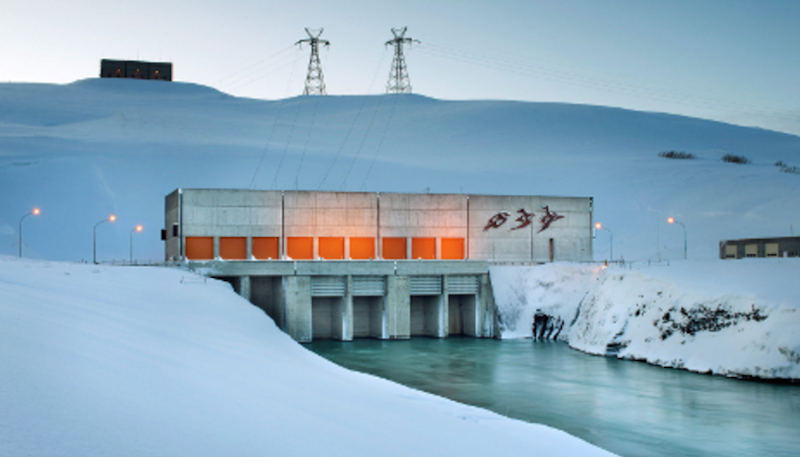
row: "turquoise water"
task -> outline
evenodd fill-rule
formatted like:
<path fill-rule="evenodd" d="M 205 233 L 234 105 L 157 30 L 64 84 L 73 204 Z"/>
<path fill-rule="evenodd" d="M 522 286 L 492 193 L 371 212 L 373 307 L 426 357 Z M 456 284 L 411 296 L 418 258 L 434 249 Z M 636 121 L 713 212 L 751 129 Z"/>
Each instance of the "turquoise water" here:
<path fill-rule="evenodd" d="M 353 342 L 315 341 L 305 347 L 346 368 L 376 375 L 408 386 L 530 422 L 546 424 L 625 457 L 673 456 L 800 456 L 800 386 L 770 384 L 703 375 L 651 366 L 644 363 L 588 355 L 571 349 L 565 343 L 463 338 L 433 339 L 421 338 L 403 341 L 357 340 Z"/>

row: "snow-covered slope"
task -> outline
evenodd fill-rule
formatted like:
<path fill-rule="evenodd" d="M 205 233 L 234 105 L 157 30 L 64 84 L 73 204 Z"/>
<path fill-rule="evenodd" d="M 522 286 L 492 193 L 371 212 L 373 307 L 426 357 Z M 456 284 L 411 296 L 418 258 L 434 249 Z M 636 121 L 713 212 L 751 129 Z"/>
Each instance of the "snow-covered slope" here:
<path fill-rule="evenodd" d="M 800 380 L 800 305 L 795 288 L 800 271 L 800 259 L 749 259 L 738 261 L 680 261 L 649 267 L 639 265 L 632 268 L 556 264 L 525 268 L 501 266 L 492 267 L 491 275 L 502 323 L 503 338 L 524 337 L 556 338 L 569 342 L 571 347 L 588 353 L 640 360 L 658 365 L 729 376 Z"/>
<path fill-rule="evenodd" d="M 226 283 L 206 279 L 177 270 L 137 267 L 111 267 L 0 258 L 0 456 L 76 456 L 81 455 L 150 456 L 262 456 L 266 455 L 335 456 L 484 455 L 603 456 L 612 455 L 566 434 L 544 426 L 517 421 L 336 366 L 306 350 L 282 333 L 264 313 L 235 294 Z"/>
<path fill-rule="evenodd" d="M 782 172 L 773 164 L 780 159 L 791 166 L 800 166 L 800 137 L 685 117 L 592 106 L 498 101 L 441 101 L 414 95 L 384 96 L 303 97 L 274 101 L 235 98 L 204 86 L 154 81 L 88 79 L 65 85 L 0 83 L 0 253 L 17 254 L 18 219 L 36 205 L 44 210 L 40 217 L 24 221 L 26 255 L 40 258 L 74 260 L 91 258 L 93 224 L 115 211 L 120 220 L 98 228 L 98 257 L 103 260 L 128 258 L 130 229 L 137 223 L 145 224 L 144 234 L 134 234 L 134 258 L 162 260 L 164 250 L 157 233 L 163 224 L 163 197 L 177 187 L 209 187 L 350 190 L 594 196 L 596 218 L 614 233 L 614 256 L 629 259 L 683 258 L 683 229 L 665 224 L 670 214 L 687 225 L 690 259 L 716 258 L 719 239 L 787 235 L 800 224 L 794 209 L 800 205 L 800 175 Z M 608 258 L 610 235 L 602 230 L 595 241 L 595 257 Z M 675 149 L 696 154 L 696 160 L 670 160 L 657 157 L 658 152 Z M 724 164 L 719 158 L 726 152 L 750 157 L 751 165 Z"/>

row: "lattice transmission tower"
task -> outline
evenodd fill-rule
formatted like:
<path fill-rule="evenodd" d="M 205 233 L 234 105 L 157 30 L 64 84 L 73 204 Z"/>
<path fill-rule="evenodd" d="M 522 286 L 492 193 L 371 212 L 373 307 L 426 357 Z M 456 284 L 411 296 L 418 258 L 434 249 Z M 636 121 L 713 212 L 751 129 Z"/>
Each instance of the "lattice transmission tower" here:
<path fill-rule="evenodd" d="M 324 29 L 314 29 L 304 28 L 310 38 L 300 40 L 294 44 L 299 45 L 303 43 L 310 43 L 311 52 L 303 95 L 326 95 L 326 88 L 320 60 L 318 50 L 320 43 L 328 47 L 331 43 L 327 40 L 319 39 Z"/>
<path fill-rule="evenodd" d="M 405 36 L 408 27 L 404 27 L 400 29 L 391 28 L 395 39 L 390 40 L 385 43 L 386 46 L 390 45 L 394 46 L 394 56 L 388 82 L 386 88 L 386 93 L 411 93 L 412 90 L 403 51 L 404 44 L 411 44 L 415 42 L 419 43 L 419 41 Z"/>

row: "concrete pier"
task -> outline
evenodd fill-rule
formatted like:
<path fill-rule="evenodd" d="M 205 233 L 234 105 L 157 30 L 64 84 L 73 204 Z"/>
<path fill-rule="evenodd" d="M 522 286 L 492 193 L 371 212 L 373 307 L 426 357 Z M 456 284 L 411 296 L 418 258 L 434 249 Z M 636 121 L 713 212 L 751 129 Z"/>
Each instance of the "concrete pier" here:
<path fill-rule="evenodd" d="M 237 292 L 270 315 L 279 327 L 298 342 L 309 342 L 315 339 L 330 339 L 350 341 L 354 338 L 405 339 L 412 337 L 446 338 L 450 335 L 464 335 L 482 338 L 495 336 L 495 307 L 488 274 L 488 262 L 480 261 L 248 261 L 187 262 L 188 269 L 230 282 Z"/>

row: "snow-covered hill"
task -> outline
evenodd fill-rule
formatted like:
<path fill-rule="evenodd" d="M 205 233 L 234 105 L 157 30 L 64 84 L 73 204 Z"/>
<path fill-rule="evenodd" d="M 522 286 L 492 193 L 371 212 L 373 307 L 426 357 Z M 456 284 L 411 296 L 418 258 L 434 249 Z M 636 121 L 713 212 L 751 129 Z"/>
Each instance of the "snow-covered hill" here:
<path fill-rule="evenodd" d="M 231 456 L 347 456 L 476 455 L 608 456 L 612 455 L 558 430 L 512 419 L 338 367 L 298 345 L 276 327 L 269 317 L 234 293 L 228 284 L 169 268 L 111 267 L 0 257 L 0 455 L 7 456 Z"/>
<path fill-rule="evenodd" d="M 134 234 L 134 258 L 160 260 L 164 251 L 158 233 L 163 224 L 163 197 L 177 187 L 210 187 L 345 190 L 567 195 L 595 197 L 595 217 L 614 233 L 614 256 L 629 259 L 674 259 L 683 257 L 683 229 L 665 224 L 670 214 L 687 225 L 690 260 L 716 258 L 720 239 L 784 235 L 800 227 L 795 210 L 800 204 L 800 175 L 782 172 L 773 164 L 779 159 L 791 166 L 800 166 L 800 137 L 685 117 L 592 106 L 498 101 L 441 101 L 414 95 L 382 96 L 303 97 L 274 101 L 235 98 L 204 86 L 154 81 L 88 79 L 65 85 L 0 83 L 0 253 L 16 254 L 19 218 L 35 206 L 43 208 L 42 216 L 24 221 L 25 254 L 31 257 L 72 260 L 91 258 L 93 224 L 114 212 L 119 223 L 98 228 L 98 257 L 103 260 L 128 258 L 131 228 L 139 222 L 145 226 L 144 234 Z M 609 256 L 609 232 L 601 231 L 595 241 L 595 258 Z M 656 155 L 663 150 L 682 150 L 697 155 L 696 160 L 667 160 Z M 727 152 L 752 158 L 750 165 L 722 163 L 720 157 Z"/>
<path fill-rule="evenodd" d="M 657 365 L 728 376 L 800 380 L 800 304 L 794 286 L 800 273 L 800 259 L 748 259 L 737 261 L 679 261 L 650 266 L 639 264 L 631 268 L 616 266 L 604 267 L 561 263 L 532 267 L 494 266 L 490 271 L 501 320 L 501 331 L 504 338 L 534 337 L 567 341 L 573 348 L 593 354 L 645 361 Z"/>

